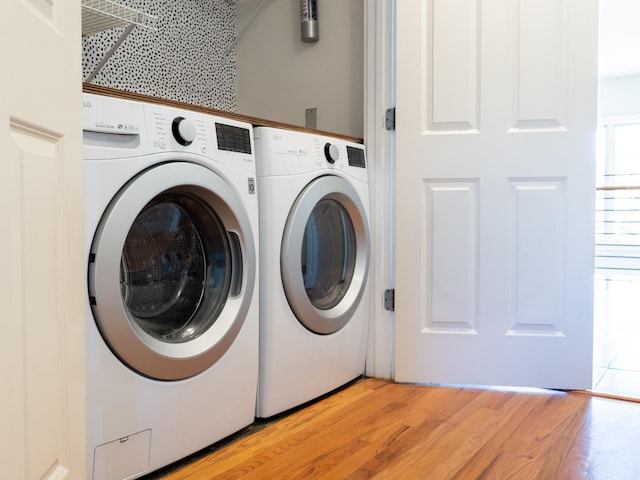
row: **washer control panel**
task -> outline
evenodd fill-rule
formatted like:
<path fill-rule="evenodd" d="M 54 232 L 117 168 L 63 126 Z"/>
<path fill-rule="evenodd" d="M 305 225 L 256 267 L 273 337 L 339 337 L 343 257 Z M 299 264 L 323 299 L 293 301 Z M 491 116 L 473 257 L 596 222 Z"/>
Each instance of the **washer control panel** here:
<path fill-rule="evenodd" d="M 183 112 L 177 114 L 175 110 L 154 105 L 146 105 L 147 126 L 152 149 L 166 150 L 171 149 L 178 149 L 185 146 L 187 151 L 205 154 L 211 149 L 212 145 L 207 129 L 207 122 L 199 115 Z"/>
<path fill-rule="evenodd" d="M 134 157 L 158 153 L 185 153 L 199 155 L 206 162 L 212 161 L 229 165 L 248 172 L 255 172 L 255 162 L 253 128 L 251 124 L 243 121 L 202 112 L 153 103 L 146 103 L 93 94 L 83 93 L 83 142 L 85 159 L 100 159 Z"/>
<path fill-rule="evenodd" d="M 168 150 L 172 149 L 185 151 L 207 155 L 214 151 L 221 152 L 226 152 L 237 155 L 252 156 L 253 152 L 252 133 L 251 125 L 231 119 L 222 118 L 202 113 L 175 109 L 158 105 L 146 105 L 147 126 L 149 130 L 152 149 Z"/>

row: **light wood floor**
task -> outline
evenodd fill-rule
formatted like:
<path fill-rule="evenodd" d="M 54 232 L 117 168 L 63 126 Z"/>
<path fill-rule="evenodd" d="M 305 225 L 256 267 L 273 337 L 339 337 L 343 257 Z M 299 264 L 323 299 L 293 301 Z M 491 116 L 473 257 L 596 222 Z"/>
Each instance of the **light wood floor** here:
<path fill-rule="evenodd" d="M 230 441 L 221 444 L 207 452 L 147 477 L 169 480 L 254 479 L 436 479 L 529 479 L 558 480 L 589 479 L 640 480 L 640 404 L 580 394 L 546 391 L 522 391 L 402 385 L 375 379 L 366 379 L 320 401 L 274 421 L 250 427 Z"/>

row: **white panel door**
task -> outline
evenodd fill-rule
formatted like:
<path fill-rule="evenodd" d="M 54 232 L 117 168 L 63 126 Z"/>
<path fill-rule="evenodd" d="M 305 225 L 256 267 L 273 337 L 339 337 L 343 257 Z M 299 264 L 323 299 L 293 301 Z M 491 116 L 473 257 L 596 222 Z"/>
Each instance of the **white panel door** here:
<path fill-rule="evenodd" d="M 0 246 L 2 257 L 0 288 L 2 347 L 0 351 L 0 453 L 1 477 L 8 479 L 85 479 L 84 329 L 83 298 L 85 287 L 83 268 L 81 117 L 81 31 L 80 2 L 76 0 L 1 0 L 0 5 L 0 30 L 2 74 L 0 78 L 0 146 L 2 150 L 0 182 L 0 214 L 3 224 Z"/>
<path fill-rule="evenodd" d="M 406 382 L 511 385 L 563 388 L 591 388 L 592 333 L 594 172 L 596 109 L 597 0 L 403 0 L 397 2 L 396 303 L 395 380 Z"/>

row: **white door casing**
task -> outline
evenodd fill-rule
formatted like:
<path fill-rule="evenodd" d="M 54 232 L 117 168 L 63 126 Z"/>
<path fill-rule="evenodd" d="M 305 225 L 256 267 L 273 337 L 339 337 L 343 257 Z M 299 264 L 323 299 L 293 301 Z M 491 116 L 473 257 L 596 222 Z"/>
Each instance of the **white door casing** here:
<path fill-rule="evenodd" d="M 81 32 L 80 3 L 75 0 L 4 0 L 0 5 L 0 38 L 3 44 L 0 106 L 2 158 L 0 213 L 4 225 L 0 245 L 4 258 L 0 287 L 0 302 L 3 306 L 0 324 L 4 339 L 0 355 L 0 373 L 3 383 L 0 398 L 0 461 L 2 478 L 21 479 L 85 479 L 84 337 L 83 298 L 85 287 L 82 262 L 83 237 L 82 218 L 81 94 Z"/>
<path fill-rule="evenodd" d="M 397 2 L 396 303 L 395 380 L 406 382 L 511 385 L 562 388 L 591 388 L 593 284 L 593 225 L 596 107 L 597 0 L 491 0 L 413 0 Z"/>
<path fill-rule="evenodd" d="M 394 249 L 393 214 L 393 201 L 395 132 L 386 128 L 383 120 L 386 109 L 395 103 L 394 88 L 395 71 L 393 46 L 395 22 L 394 18 L 395 0 L 379 0 L 375 2 L 365 2 L 365 51 L 365 142 L 369 164 L 370 205 L 371 257 L 369 280 L 371 286 L 370 305 L 371 318 L 365 375 L 388 379 L 393 378 L 393 312 L 387 311 L 381 299 L 382 292 L 394 285 L 393 253 Z"/>

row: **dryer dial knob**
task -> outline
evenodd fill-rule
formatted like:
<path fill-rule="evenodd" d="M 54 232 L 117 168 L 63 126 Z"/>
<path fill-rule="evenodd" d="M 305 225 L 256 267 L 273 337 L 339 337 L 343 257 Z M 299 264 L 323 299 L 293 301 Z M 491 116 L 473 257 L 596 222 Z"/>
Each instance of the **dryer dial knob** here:
<path fill-rule="evenodd" d="M 196 134 L 196 130 L 194 124 L 189 120 L 182 117 L 175 117 L 172 123 L 172 132 L 174 137 L 178 143 L 184 146 L 188 146 L 195 140 Z"/>
<path fill-rule="evenodd" d="M 339 159 L 339 152 L 338 147 L 330 143 L 326 143 L 324 148 L 324 152 L 326 160 L 330 163 L 332 164 Z"/>

